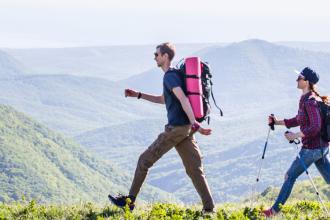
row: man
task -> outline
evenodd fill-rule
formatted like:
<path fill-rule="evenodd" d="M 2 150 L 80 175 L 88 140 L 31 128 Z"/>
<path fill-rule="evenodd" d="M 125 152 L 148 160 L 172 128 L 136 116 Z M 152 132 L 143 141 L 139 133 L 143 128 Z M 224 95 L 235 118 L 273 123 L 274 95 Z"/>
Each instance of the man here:
<path fill-rule="evenodd" d="M 204 129 L 196 121 L 189 101 L 182 89 L 183 84 L 182 80 L 171 67 L 171 62 L 175 54 L 175 48 L 173 44 L 169 43 L 164 43 L 156 46 L 155 59 L 158 67 L 162 69 L 164 73 L 163 84 L 163 94 L 159 96 L 152 95 L 135 91 L 131 89 L 125 89 L 125 97 L 134 97 L 144 99 L 153 103 L 166 104 L 168 123 L 165 127 L 165 131 L 159 135 L 157 139 L 149 146 L 147 150 L 140 155 L 131 187 L 128 196 L 120 195 L 116 197 L 109 195 L 109 200 L 119 207 L 123 207 L 129 202 L 129 206 L 132 211 L 135 207 L 134 202 L 146 177 L 149 168 L 167 152 L 172 148 L 175 147 L 183 162 L 186 172 L 191 179 L 203 203 L 203 212 L 213 212 L 214 204 L 207 181 L 204 174 L 200 151 L 194 139 L 193 133 L 197 131 L 203 135 L 211 135 L 211 129 Z"/>

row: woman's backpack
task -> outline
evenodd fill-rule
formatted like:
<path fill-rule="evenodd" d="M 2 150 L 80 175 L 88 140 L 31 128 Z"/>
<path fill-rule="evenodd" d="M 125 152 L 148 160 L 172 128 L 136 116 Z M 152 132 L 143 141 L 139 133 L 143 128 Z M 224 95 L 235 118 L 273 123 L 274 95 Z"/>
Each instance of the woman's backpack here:
<path fill-rule="evenodd" d="M 327 142 L 330 142 L 330 106 L 325 103 L 321 101 L 318 101 L 319 107 L 320 107 L 320 111 L 322 119 L 323 124 L 322 122 L 321 135 L 322 139 Z"/>

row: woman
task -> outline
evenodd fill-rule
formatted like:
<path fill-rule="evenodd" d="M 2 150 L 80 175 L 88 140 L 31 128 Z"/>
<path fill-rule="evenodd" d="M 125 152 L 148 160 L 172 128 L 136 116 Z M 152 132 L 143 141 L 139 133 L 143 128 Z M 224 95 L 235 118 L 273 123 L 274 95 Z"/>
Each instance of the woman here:
<path fill-rule="evenodd" d="M 273 116 L 269 116 L 269 124 L 274 120 L 275 125 L 283 125 L 288 128 L 300 126 L 300 132 L 294 133 L 290 132 L 285 134 L 285 136 L 288 141 L 292 141 L 301 137 L 303 146 L 299 154 L 302 161 L 303 161 L 307 168 L 314 163 L 321 174 L 327 183 L 330 184 L 330 170 L 329 147 L 329 143 L 323 140 L 320 133 L 322 124 L 322 121 L 317 101 L 328 102 L 328 97 L 319 95 L 315 88 L 315 84 L 319 81 L 319 75 L 310 68 L 306 67 L 302 71 L 296 80 L 298 84 L 297 87 L 302 90 L 302 95 L 300 99 L 298 113 L 294 118 L 288 119 L 280 120 Z M 301 161 L 297 157 L 292 164 L 285 176 L 285 180 L 277 199 L 273 206 L 269 209 L 263 212 L 266 217 L 269 217 L 274 215 L 280 211 L 280 205 L 285 203 L 289 196 L 296 180 L 305 170 Z"/>

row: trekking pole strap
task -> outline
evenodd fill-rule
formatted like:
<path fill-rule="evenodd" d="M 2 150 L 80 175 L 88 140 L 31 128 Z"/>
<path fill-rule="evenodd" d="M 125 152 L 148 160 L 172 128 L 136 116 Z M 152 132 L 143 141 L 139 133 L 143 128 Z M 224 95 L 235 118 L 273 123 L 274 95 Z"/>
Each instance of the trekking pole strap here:
<path fill-rule="evenodd" d="M 293 143 L 297 145 L 301 143 L 301 141 L 297 138 L 288 142 L 291 144 Z M 286 131 L 285 134 L 290 133 L 289 131 Z"/>

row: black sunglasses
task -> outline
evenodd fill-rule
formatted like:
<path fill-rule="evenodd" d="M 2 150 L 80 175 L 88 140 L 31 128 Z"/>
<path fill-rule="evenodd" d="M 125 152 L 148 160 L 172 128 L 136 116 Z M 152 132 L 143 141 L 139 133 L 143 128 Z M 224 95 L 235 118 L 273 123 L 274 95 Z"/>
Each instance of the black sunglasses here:
<path fill-rule="evenodd" d="M 303 80 L 305 81 L 305 77 L 301 75 L 299 75 L 296 81 Z"/>
<path fill-rule="evenodd" d="M 159 55 L 156 51 L 154 54 L 155 57 L 158 57 Z"/>

